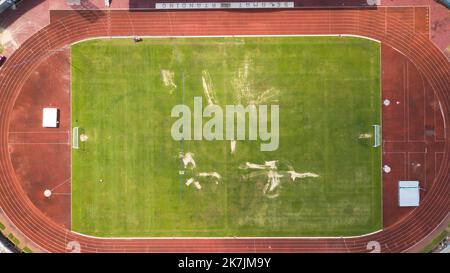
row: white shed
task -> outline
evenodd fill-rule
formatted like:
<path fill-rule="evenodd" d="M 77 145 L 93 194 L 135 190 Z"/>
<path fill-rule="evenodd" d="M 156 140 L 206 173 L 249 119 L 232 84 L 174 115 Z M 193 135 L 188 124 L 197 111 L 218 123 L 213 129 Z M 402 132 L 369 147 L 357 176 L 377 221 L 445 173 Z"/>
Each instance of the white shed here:
<path fill-rule="evenodd" d="M 415 207 L 419 206 L 420 198 L 419 185 L 419 181 L 399 181 L 398 187 L 399 197 L 399 206 L 402 207 Z"/>
<path fill-rule="evenodd" d="M 42 126 L 46 128 L 55 128 L 57 127 L 59 122 L 58 119 L 58 109 L 56 108 L 43 108 L 43 117 Z"/>

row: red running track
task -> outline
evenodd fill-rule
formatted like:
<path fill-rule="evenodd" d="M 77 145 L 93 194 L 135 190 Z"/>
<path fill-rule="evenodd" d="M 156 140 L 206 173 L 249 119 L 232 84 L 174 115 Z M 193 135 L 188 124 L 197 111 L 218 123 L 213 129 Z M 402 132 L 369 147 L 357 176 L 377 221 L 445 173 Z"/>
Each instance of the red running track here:
<path fill-rule="evenodd" d="M 371 247 L 370 241 L 379 242 L 382 252 L 398 252 L 407 251 L 419 243 L 448 217 L 450 209 L 450 142 L 446 140 L 441 170 L 436 175 L 436 180 L 419 207 L 401 221 L 377 233 L 358 237 L 330 238 L 194 239 L 108 239 L 90 237 L 72 232 L 54 222 L 33 205 L 17 180 L 8 150 L 8 129 L 13 106 L 22 86 L 32 71 L 53 52 L 79 40 L 101 36 L 139 35 L 143 36 L 198 35 L 239 35 L 298 34 L 351 34 L 364 36 L 379 40 L 403 53 L 418 69 L 428 81 L 440 101 L 443 110 L 446 135 L 450 135 L 450 65 L 448 60 L 438 48 L 430 41 L 428 36 L 414 32 L 416 28 L 401 19 L 412 15 L 418 8 L 381 8 L 374 10 L 296 10 L 251 12 L 247 11 L 199 11 L 167 12 L 153 11 L 145 12 L 115 11 L 68 11 L 56 17 L 52 22 L 29 39 L 11 56 L 0 71 L 0 207 L 21 232 L 45 251 L 54 252 L 65 252 L 73 249 L 71 241 L 79 242 L 81 252 L 368 252 Z"/>

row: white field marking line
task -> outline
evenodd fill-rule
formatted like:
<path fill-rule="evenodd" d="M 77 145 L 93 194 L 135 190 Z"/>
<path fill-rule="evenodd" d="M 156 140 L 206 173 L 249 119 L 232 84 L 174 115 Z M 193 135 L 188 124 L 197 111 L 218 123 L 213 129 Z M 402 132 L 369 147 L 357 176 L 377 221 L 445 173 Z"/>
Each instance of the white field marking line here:
<path fill-rule="evenodd" d="M 406 163 L 406 180 L 410 180 L 410 154 L 409 152 L 406 152 L 407 159 L 405 160 L 407 160 Z"/>
<path fill-rule="evenodd" d="M 38 131 L 34 132 L 16 131 L 12 131 L 8 132 L 8 138 L 9 140 L 9 134 L 47 134 L 51 135 L 56 134 L 67 134 L 67 135 L 70 140 L 70 131 L 66 130 L 68 131 L 64 131 L 46 132 L 41 132 L 43 131 L 36 132 Z M 11 143 L 8 141 L 8 144 L 17 144 L 15 143 Z M 31 143 L 29 144 L 33 144 L 35 143 Z M 69 139 L 68 142 L 70 142 Z M 52 144 L 51 142 L 50 144 Z"/>
<path fill-rule="evenodd" d="M 349 253 L 350 252 L 348 248 L 347 244 L 344 237 L 341 237 L 344 243 L 345 248 L 347 253 Z"/>
<path fill-rule="evenodd" d="M 17 227 L 11 220 L 4 212 L 0 206 L 0 212 L 3 212 L 4 217 L 6 217 L 8 221 L 8 223 L 14 227 L 14 228 L 20 232 L 22 236 L 29 240 L 31 243 L 32 244 L 36 245 L 38 249 L 44 252 L 48 252 L 45 247 L 42 247 L 41 245 L 34 241 L 29 239 L 26 235 L 26 234 L 20 231 Z M 15 181 L 20 181 L 20 180 L 16 172 L 15 171 L 10 174 L 17 180 Z M 34 206 L 30 199 L 27 199 L 30 204 Z M 24 189 L 21 189 L 22 194 L 26 194 L 27 193 L 22 190 Z"/>
<path fill-rule="evenodd" d="M 136 33 L 135 28 L 135 27 L 132 20 L 131 21 L 130 13 L 125 13 L 127 14 L 127 18 L 130 23 L 132 29 L 132 33 L 134 34 Z M 109 16 L 111 16 L 111 15 L 109 12 Z"/>
<path fill-rule="evenodd" d="M 437 164 L 438 160 L 437 159 L 438 154 L 442 156 L 444 156 L 444 152 L 435 152 L 434 155 L 434 178 L 435 178 L 439 172 L 442 166 L 441 165 L 443 164 Z M 432 179 L 434 180 L 436 179 Z"/>
<path fill-rule="evenodd" d="M 408 168 L 408 162 L 404 162 L 407 160 L 407 152 L 385 152 L 385 154 L 399 154 L 403 155 L 403 168 L 405 168 L 403 175 L 405 177 L 406 177 L 406 173 Z"/>
<path fill-rule="evenodd" d="M 177 239 L 181 240 L 184 239 L 307 239 L 311 240 L 324 239 L 351 238 L 359 238 L 372 235 L 384 230 L 380 229 L 373 232 L 360 235 L 350 236 L 341 236 L 307 237 L 257 237 L 100 237 L 84 234 L 77 232 L 72 229 L 72 220 L 71 222 L 71 232 L 83 236 L 91 238 L 117 240 L 117 239 L 128 240 L 135 240 L 158 239 L 164 240 Z M 360 35 L 346 34 L 288 34 L 286 35 L 205 35 L 183 36 L 174 35 L 160 36 L 138 36 L 142 38 L 151 38 L 155 39 L 162 38 L 213 38 L 230 37 L 234 38 L 257 37 L 352 37 L 365 39 L 380 43 L 381 41 L 368 37 Z M 97 37 L 87 38 L 75 42 L 70 45 L 74 45 L 86 41 L 105 39 L 130 39 L 136 36 L 99 36 Z"/>
<path fill-rule="evenodd" d="M 420 78 L 422 83 L 423 99 L 423 111 L 424 115 L 423 124 L 423 132 L 424 130 L 423 140 L 426 141 L 426 134 L 425 136 L 426 129 L 427 113 L 426 108 L 427 110 L 427 104 L 426 102 L 427 98 L 427 94 L 425 84 L 425 80 L 423 74 L 419 72 L 420 74 Z M 433 122 L 434 132 L 436 132 L 436 114 L 436 110 L 435 112 L 433 108 L 433 114 L 432 112 L 433 118 Z M 439 104 L 439 107 L 443 116 L 440 100 L 437 99 L 433 90 L 432 94 L 433 98 L 433 100 L 437 100 Z M 436 133 L 434 135 L 434 140 L 436 143 Z M 444 133 L 445 135 L 445 131 L 444 129 Z M 444 125 L 445 127 L 445 122 Z"/>
<path fill-rule="evenodd" d="M 404 174 L 403 174 L 406 179 L 407 179 L 409 171 L 409 156 L 408 152 L 402 152 L 403 156 L 403 162 Z"/>
<path fill-rule="evenodd" d="M 390 44 L 388 43 L 385 44 L 387 45 L 391 48 L 395 50 L 402 55 L 413 64 L 417 71 L 421 72 L 421 70 L 419 70 L 417 65 L 416 64 L 413 59 L 411 59 L 402 52 Z M 442 54 L 445 58 L 449 59 L 448 58 L 445 54 L 444 51 L 440 50 L 438 50 L 439 54 Z M 369 37 L 368 39 L 370 39 Z M 450 63 L 450 60 L 449 61 Z"/>
<path fill-rule="evenodd" d="M 425 143 L 425 140 L 413 140 L 406 142 L 402 140 L 387 140 L 383 142 L 388 143 Z M 442 140 L 441 142 L 443 142 Z"/>
<path fill-rule="evenodd" d="M 410 109 L 410 98 L 409 79 L 409 65 L 407 61 L 405 64 L 406 68 L 404 81 L 405 95 L 405 110 L 407 115 L 405 115 L 405 118 L 407 122 L 406 127 L 407 125 L 407 140 L 409 143 L 410 139 Z"/>
<path fill-rule="evenodd" d="M 166 14 L 169 21 L 170 33 L 173 33 L 173 28 L 172 19 L 170 15 L 170 12 L 167 12 Z"/>
<path fill-rule="evenodd" d="M 433 126 L 435 134 L 434 135 L 434 142 L 437 142 L 436 130 L 437 126 L 436 117 L 436 112 L 433 108 L 433 114 L 432 112 L 433 118 Z M 432 92 L 432 97 L 433 101 L 436 101 L 437 100 L 439 104 L 439 108 L 442 115 L 442 117 L 444 117 L 440 101 L 438 100 L 434 92 Z M 421 73 L 422 86 L 424 94 L 424 100 L 428 99 L 427 98 L 425 90 L 425 81 L 423 76 Z M 426 121 L 427 119 L 426 104 L 424 101 L 424 111 L 425 115 L 424 122 L 424 132 L 425 130 Z M 445 123 L 444 125 L 444 137 L 445 135 Z M 426 139 L 426 137 L 424 134 L 424 139 Z"/>
<path fill-rule="evenodd" d="M 361 23 L 360 25 L 361 19 L 360 21 L 361 13 L 362 12 L 358 12 L 356 18 L 357 16 L 356 30 L 358 34 L 360 31 L 360 27 Z M 328 21 L 329 30 L 328 30 L 330 33 L 331 29 L 332 24 L 330 22 L 332 17 L 331 12 L 333 11 L 329 10 L 329 14 Z"/>
<path fill-rule="evenodd" d="M 368 236 L 373 235 L 384 230 L 382 229 L 366 234 L 352 236 L 341 236 L 305 237 L 299 236 L 301 237 L 240 237 L 197 237 L 101 237 L 90 235 L 84 234 L 76 231 L 70 230 L 75 234 L 89 238 L 111 240 L 153 240 L 157 239 L 166 240 L 175 240 L 196 239 L 208 240 L 211 239 L 228 239 L 235 240 L 237 239 L 248 240 L 252 239 L 253 240 L 278 239 L 287 240 L 298 239 L 316 240 L 321 239 L 340 239 L 347 238 L 345 239 L 359 238 Z"/>
<path fill-rule="evenodd" d="M 56 189 L 66 183 L 72 179 L 70 178 L 68 178 L 61 183 L 57 185 L 51 189 L 50 190 L 52 191 Z"/>
<path fill-rule="evenodd" d="M 346 34 L 283 34 L 279 35 L 275 34 L 273 35 L 184 35 L 186 36 L 178 35 L 167 35 L 163 36 L 159 35 L 153 36 L 140 36 L 138 37 L 149 39 L 179 38 L 224 38 L 222 37 L 231 38 L 244 38 L 249 37 L 247 38 L 256 37 L 352 37 L 365 39 L 373 41 L 379 43 L 382 41 L 369 37 L 360 35 Z M 71 44 L 74 45 L 82 42 L 95 40 L 116 39 L 131 39 L 136 36 L 96 36 L 98 37 L 93 37 L 82 39 Z"/>
<path fill-rule="evenodd" d="M 426 107 L 426 102 L 427 96 L 426 92 L 424 79 L 422 74 L 420 74 L 420 79 L 422 84 L 423 100 L 423 133 L 424 131 L 423 138 L 424 142 L 426 139 L 425 133 L 426 129 L 426 122 L 427 118 Z M 433 112 L 433 117 L 434 127 L 436 127 L 435 112 L 434 110 Z M 434 139 L 436 143 L 436 134 L 434 134 Z M 435 97 L 433 91 L 433 98 Z"/>
<path fill-rule="evenodd" d="M 381 155 L 380 158 L 380 164 L 379 168 L 380 180 L 380 203 L 381 209 L 380 207 L 381 218 L 380 223 L 381 221 L 381 227 L 384 227 L 384 223 L 383 219 L 384 211 L 383 209 L 384 205 L 383 199 L 384 197 L 383 192 L 384 188 L 383 177 L 383 168 L 384 164 L 383 159 L 384 146 L 383 133 L 383 114 L 384 108 L 382 105 L 383 96 L 382 73 L 383 73 L 382 69 L 383 65 L 382 58 L 382 47 L 380 42 L 379 49 L 379 65 L 378 69 L 379 77 L 379 84 L 380 106 L 379 118 L 381 139 L 380 148 Z"/>
<path fill-rule="evenodd" d="M 411 177 L 409 172 L 410 166 L 410 158 L 409 156 L 412 155 L 416 154 L 417 155 L 423 155 L 423 165 L 421 165 L 421 167 L 425 167 L 427 166 L 427 157 L 428 151 L 425 150 L 425 152 L 408 152 L 408 180 L 412 180 L 414 179 L 409 177 Z M 427 173 L 426 167 L 424 172 L 423 171 L 424 177 L 424 184 L 427 185 L 428 180 L 427 180 L 429 173 Z M 433 156 L 436 158 L 436 155 Z M 419 180 L 421 179 L 416 179 Z M 420 162 L 419 164 L 421 164 Z"/>
<path fill-rule="evenodd" d="M 31 131 L 11 131 L 7 133 L 10 133 L 25 134 L 29 133 L 30 134 L 65 134 L 69 133 L 68 129 L 67 131 L 60 131 L 50 132 L 46 131 L 48 132 L 38 131 L 35 132 Z"/>
<path fill-rule="evenodd" d="M 408 106 L 407 104 L 408 110 L 408 142 L 415 142 L 410 140 L 410 116 L 409 118 L 410 110 L 410 106 L 409 85 L 409 66 L 407 61 L 406 63 L 406 81 L 408 93 L 407 97 L 408 99 Z M 422 87 L 423 97 L 425 101 L 426 99 L 425 85 L 424 81 L 423 76 L 420 72 L 416 67 L 414 67 L 419 73 L 422 84 Z M 424 100 L 423 102 L 423 113 L 424 119 L 422 123 L 423 123 L 423 129 L 425 132 L 426 119 L 427 115 L 426 114 L 426 104 Z M 436 127 L 436 123 L 435 116 L 436 111 L 433 111 L 434 122 L 434 126 Z M 425 135 L 422 136 L 422 141 L 425 142 Z M 436 133 L 434 137 L 436 143 Z M 433 98 L 436 98 L 434 94 L 434 91 L 433 94 Z M 438 100 L 438 101 L 440 105 L 440 101 Z M 414 11 L 415 13 L 415 8 Z"/>
<path fill-rule="evenodd" d="M 441 102 L 440 97 L 436 96 L 436 94 L 433 94 L 435 100 L 436 98 L 439 104 L 441 114 L 443 119 L 444 127 L 444 139 L 446 138 L 447 126 L 445 119 L 445 117 Z M 393 46 L 389 45 L 389 46 L 403 56 L 414 65 L 415 69 L 419 72 L 421 72 L 416 64 L 413 60 L 408 58 L 405 54 Z M 443 51 L 439 50 L 439 52 L 443 54 L 446 57 Z M 432 86 L 429 87 L 433 88 Z M 435 115 L 435 114 L 436 113 L 432 114 Z"/>
<path fill-rule="evenodd" d="M 428 175 L 430 174 L 428 174 L 426 166 L 427 166 L 427 156 L 428 152 L 427 150 L 424 154 L 424 162 L 425 176 L 424 174 L 425 178 L 425 185 L 429 186 L 428 185 L 428 180 L 429 182 Z M 434 152 L 434 155 L 433 155 L 436 160 L 436 156 Z M 436 161 L 435 160 L 434 165 L 436 165 Z M 436 176 L 436 174 L 433 175 Z"/>
<path fill-rule="evenodd" d="M 431 42 L 432 41 L 431 37 L 431 33 L 430 29 L 431 23 L 430 8 L 428 5 L 427 10 L 427 24 L 426 28 L 428 33 L 428 38 Z"/>
<path fill-rule="evenodd" d="M 444 125 L 444 139 L 441 139 L 440 142 L 445 142 L 447 129 L 446 130 L 447 125 L 446 124 L 445 117 L 441 102 L 442 101 L 438 100 L 439 107 L 441 116 L 442 116 L 442 118 Z M 434 124 L 436 128 L 436 113 L 434 113 L 435 124 Z M 435 136 L 435 143 L 436 141 L 436 134 Z M 436 99 L 436 96 L 435 97 Z"/>
<path fill-rule="evenodd" d="M 46 142 L 40 143 L 42 142 L 36 143 L 20 142 L 8 142 L 8 144 L 15 145 L 67 145 L 71 143 L 67 142 L 52 142 L 44 143 Z"/>
<path fill-rule="evenodd" d="M 408 62 L 406 60 L 403 65 L 403 79 L 402 91 L 403 95 L 403 101 L 401 102 L 403 109 L 403 128 L 404 130 L 403 135 L 403 139 L 406 143 L 409 139 L 409 129 L 407 125 L 408 125 L 408 113 L 409 115 L 408 108 L 408 97 L 407 99 L 408 94 L 407 83 L 406 84 L 407 66 Z"/>
<path fill-rule="evenodd" d="M 72 89 L 72 56 L 71 47 L 69 47 L 69 81 L 70 79 L 69 88 L 69 107 L 70 119 L 69 124 L 70 122 L 70 128 L 69 132 L 70 136 L 69 139 L 73 138 L 72 134 L 73 134 L 72 109 L 72 94 L 73 96 Z M 70 164 L 70 187 L 70 194 L 71 192 L 70 199 L 70 230 L 72 230 L 73 216 L 72 203 L 73 205 L 73 189 L 72 185 L 73 177 L 73 168 L 72 164 L 73 150 L 74 149 L 70 148 L 70 160 L 69 158 Z"/>

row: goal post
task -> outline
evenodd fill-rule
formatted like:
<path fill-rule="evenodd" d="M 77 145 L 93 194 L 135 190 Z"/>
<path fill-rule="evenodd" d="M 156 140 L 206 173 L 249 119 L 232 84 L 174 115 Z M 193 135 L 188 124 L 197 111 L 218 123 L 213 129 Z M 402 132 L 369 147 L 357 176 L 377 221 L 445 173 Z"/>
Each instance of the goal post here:
<path fill-rule="evenodd" d="M 373 125 L 374 133 L 374 143 L 373 147 L 379 147 L 381 144 L 381 126 L 379 125 Z"/>
<path fill-rule="evenodd" d="M 75 149 L 79 149 L 79 127 L 74 127 L 72 131 L 72 148 Z"/>

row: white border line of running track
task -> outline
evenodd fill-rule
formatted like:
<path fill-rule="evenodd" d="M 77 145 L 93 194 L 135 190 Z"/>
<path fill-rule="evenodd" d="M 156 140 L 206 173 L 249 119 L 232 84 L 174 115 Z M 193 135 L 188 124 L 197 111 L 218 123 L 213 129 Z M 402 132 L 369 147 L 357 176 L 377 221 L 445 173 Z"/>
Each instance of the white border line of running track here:
<path fill-rule="evenodd" d="M 359 238 L 369 236 L 381 232 L 383 229 L 378 230 L 370 233 L 354 236 L 325 236 L 321 237 L 317 236 L 309 237 L 239 237 L 168 237 L 101 237 L 89 235 L 77 232 L 71 229 L 70 232 L 83 236 L 96 239 L 117 240 L 173 240 L 196 239 L 243 239 L 247 240 L 278 239 L 306 239 L 310 240 L 327 239 L 342 239 Z M 292 34 L 286 35 L 209 35 L 187 36 L 174 35 L 160 36 L 143 36 L 139 35 L 127 36 L 99 36 L 80 40 L 71 44 L 71 46 L 82 42 L 93 40 L 110 39 L 112 38 L 117 39 L 131 39 L 137 36 L 143 38 L 156 38 L 154 39 L 163 38 L 216 38 L 263 37 L 355 37 L 370 40 L 381 44 L 381 41 L 368 37 L 360 35 L 344 34 L 312 34 L 310 35 Z M 71 214 L 71 227 L 73 218 Z M 72 201 L 71 203 L 71 212 L 72 210 Z M 69 85 L 72 86 L 72 81 Z M 72 181 L 72 174 L 71 176 L 71 183 Z"/>

